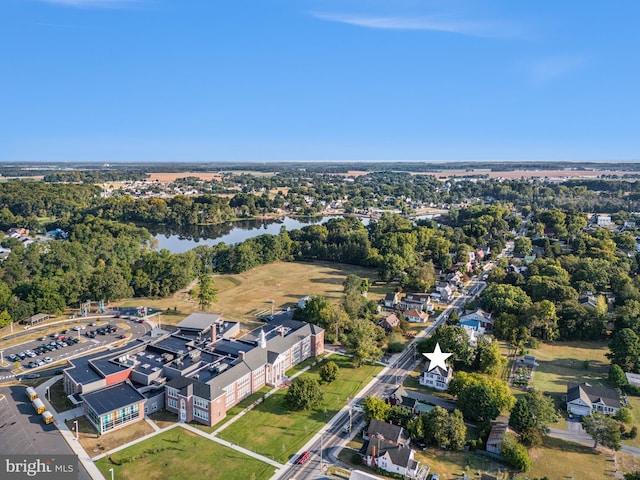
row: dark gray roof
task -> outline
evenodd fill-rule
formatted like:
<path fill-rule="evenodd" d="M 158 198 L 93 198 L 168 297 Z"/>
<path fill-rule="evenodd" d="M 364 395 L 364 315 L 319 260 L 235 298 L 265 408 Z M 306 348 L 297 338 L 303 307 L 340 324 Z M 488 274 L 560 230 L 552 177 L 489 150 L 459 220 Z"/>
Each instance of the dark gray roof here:
<path fill-rule="evenodd" d="M 145 397 L 141 394 L 128 382 L 118 384 L 80 396 L 99 416 L 125 407 L 145 400 Z"/>
<path fill-rule="evenodd" d="M 65 369 L 65 373 L 75 381 L 80 384 L 90 383 L 105 378 L 99 372 L 95 370 L 93 361 L 103 358 L 112 358 L 116 357 L 122 352 L 128 351 L 133 348 L 129 345 L 123 347 L 105 352 L 105 351 L 96 352 L 89 355 L 69 360 L 71 367 Z"/>
<path fill-rule="evenodd" d="M 378 438 L 370 438 L 367 445 L 366 454 L 368 456 L 374 456 L 374 458 L 378 458 L 388 453 L 393 464 L 407 468 L 411 461 L 411 455 L 412 451 L 410 447 L 404 446 L 399 446 L 391 442 Z"/>
<path fill-rule="evenodd" d="M 427 362 L 425 365 L 425 371 L 429 373 L 436 374 L 436 373 L 440 376 L 446 378 L 447 378 L 448 374 L 448 370 L 445 370 L 439 366 L 436 367 L 432 370 L 430 370 L 431 360 L 427 360 Z M 449 370 L 452 367 L 448 367 Z"/>
<path fill-rule="evenodd" d="M 592 386 L 587 383 L 582 383 L 580 384 L 568 384 L 567 389 L 567 402 L 570 402 L 579 398 L 580 398 L 588 405 L 601 401 L 606 405 L 610 407 L 621 408 L 620 394 L 616 391 L 605 387 L 598 387 Z"/>
<path fill-rule="evenodd" d="M 180 322 L 177 327 L 184 330 L 187 329 L 200 331 L 205 330 L 215 323 L 219 321 L 222 315 L 217 314 L 193 313 Z"/>
<path fill-rule="evenodd" d="M 181 395 L 187 396 L 194 395 L 209 400 L 218 397 L 212 397 L 212 390 L 210 386 L 195 379 L 181 376 L 177 376 L 166 384 L 169 387 L 175 388 L 179 391 Z"/>
<path fill-rule="evenodd" d="M 372 419 L 367 430 L 367 434 L 370 438 L 376 435 L 381 435 L 385 439 L 397 443 L 403 440 L 403 431 L 402 427 L 374 419 Z"/>

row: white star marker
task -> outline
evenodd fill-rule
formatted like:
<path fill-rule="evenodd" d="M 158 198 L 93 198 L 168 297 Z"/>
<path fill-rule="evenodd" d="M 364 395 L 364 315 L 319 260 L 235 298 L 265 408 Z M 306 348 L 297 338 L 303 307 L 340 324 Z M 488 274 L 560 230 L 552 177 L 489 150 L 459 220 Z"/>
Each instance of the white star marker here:
<path fill-rule="evenodd" d="M 433 352 L 431 353 L 424 353 L 422 354 L 430 360 L 429 371 L 434 369 L 439 366 L 445 370 L 448 368 L 444 361 L 453 354 L 451 353 L 443 353 L 440 349 L 439 343 L 437 343 Z"/>

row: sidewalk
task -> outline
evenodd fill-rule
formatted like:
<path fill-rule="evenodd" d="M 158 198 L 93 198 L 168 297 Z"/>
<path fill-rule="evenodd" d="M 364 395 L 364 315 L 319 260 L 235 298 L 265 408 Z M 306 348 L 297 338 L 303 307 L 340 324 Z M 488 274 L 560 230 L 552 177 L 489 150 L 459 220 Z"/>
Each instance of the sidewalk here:
<path fill-rule="evenodd" d="M 60 375 L 52 378 L 35 388 L 36 391 L 48 410 L 53 414 L 57 426 L 61 434 L 67 443 L 77 456 L 79 460 L 90 476 L 94 480 L 104 480 L 104 477 L 76 439 L 74 433 L 70 431 L 65 422 L 83 415 L 83 409 L 80 407 L 65 412 L 59 413 L 53 409 L 46 396 L 46 390 L 62 377 Z"/>

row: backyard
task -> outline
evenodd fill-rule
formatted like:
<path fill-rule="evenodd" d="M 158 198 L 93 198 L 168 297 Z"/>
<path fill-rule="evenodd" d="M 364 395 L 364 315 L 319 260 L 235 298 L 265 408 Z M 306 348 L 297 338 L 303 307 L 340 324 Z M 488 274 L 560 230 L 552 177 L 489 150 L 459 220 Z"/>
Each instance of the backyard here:
<path fill-rule="evenodd" d="M 284 463 L 316 432 L 331 418 L 380 371 L 382 367 L 365 365 L 357 369 L 353 368 L 350 358 L 334 355 L 330 357 L 340 368 L 339 379 L 329 384 L 322 384 L 324 398 L 320 406 L 310 411 L 291 412 L 283 401 L 287 389 L 279 390 L 240 419 L 221 432 L 219 437 L 272 458 L 279 462 Z M 319 379 L 318 366 L 304 374 Z"/>
<path fill-rule="evenodd" d="M 197 478 L 228 480 L 266 480 L 274 474 L 274 467 L 242 454 L 234 450 L 199 436 L 180 427 L 176 427 L 123 450 L 98 460 L 96 465 L 106 477 L 110 478 L 109 469 L 113 469 L 114 478 L 125 480 L 129 479 L 162 480 L 166 479 Z"/>

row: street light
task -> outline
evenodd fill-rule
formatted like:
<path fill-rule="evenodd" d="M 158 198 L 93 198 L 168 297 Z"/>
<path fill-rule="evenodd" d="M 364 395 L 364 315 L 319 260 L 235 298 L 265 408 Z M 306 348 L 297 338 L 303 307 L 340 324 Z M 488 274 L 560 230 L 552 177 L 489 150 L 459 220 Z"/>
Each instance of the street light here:
<path fill-rule="evenodd" d="M 47 398 L 50 403 L 50 389 L 48 386 L 46 389 L 47 397 Z"/>
<path fill-rule="evenodd" d="M 111 474 L 111 480 L 114 480 L 114 472 L 113 468 L 110 468 L 109 471 Z"/>
<path fill-rule="evenodd" d="M 77 420 L 74 420 L 74 427 L 76 436 L 76 440 L 79 440 L 78 425 L 78 424 Z"/>

